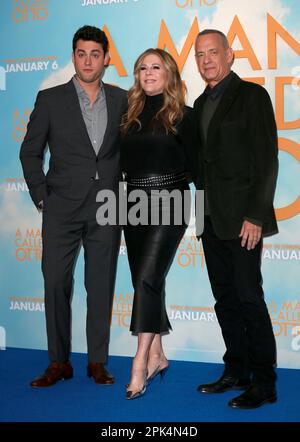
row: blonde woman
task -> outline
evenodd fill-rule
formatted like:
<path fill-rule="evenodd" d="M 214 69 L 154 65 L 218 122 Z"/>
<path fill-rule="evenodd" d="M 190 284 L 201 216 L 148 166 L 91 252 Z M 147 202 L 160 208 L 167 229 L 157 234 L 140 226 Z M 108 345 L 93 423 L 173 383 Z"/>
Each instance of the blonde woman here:
<path fill-rule="evenodd" d="M 121 149 L 121 164 L 129 196 L 131 191 L 139 189 L 146 193 L 148 214 L 147 222 L 143 224 L 130 223 L 130 218 L 124 230 L 134 291 L 134 299 L 130 330 L 138 336 L 138 347 L 133 362 L 130 382 L 127 386 L 126 399 L 134 399 L 143 395 L 149 382 L 158 374 L 163 375 L 169 364 L 162 347 L 161 334 L 169 331 L 171 327 L 165 307 L 165 280 L 179 244 L 186 230 L 186 223 L 184 219 L 179 223 L 174 222 L 176 208 L 164 198 L 157 202 L 157 193 L 162 190 L 168 191 L 177 190 L 180 209 L 184 204 L 184 195 L 189 197 L 189 185 L 186 177 L 189 171 L 195 180 L 196 176 L 194 169 L 197 163 L 193 157 L 192 146 L 185 146 L 182 139 L 182 129 L 190 117 L 191 110 L 185 106 L 185 92 L 176 63 L 170 54 L 160 49 L 148 49 L 139 56 L 134 67 L 135 82 L 128 95 L 128 110 L 124 117 L 122 126 L 123 138 Z M 160 217 L 158 224 L 154 225 L 150 215 L 157 209 Z M 164 215 L 170 215 L 170 221 L 166 226 L 162 219 Z M 133 204 L 128 202 L 128 214 Z"/>

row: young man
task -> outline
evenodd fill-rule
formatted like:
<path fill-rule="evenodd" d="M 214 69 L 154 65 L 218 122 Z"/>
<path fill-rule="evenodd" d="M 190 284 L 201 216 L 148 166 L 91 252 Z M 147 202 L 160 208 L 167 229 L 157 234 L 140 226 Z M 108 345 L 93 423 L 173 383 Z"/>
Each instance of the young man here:
<path fill-rule="evenodd" d="M 104 366 L 108 353 L 111 311 L 120 238 L 119 226 L 98 226 L 96 219 L 96 195 L 100 189 L 117 190 L 120 173 L 119 166 L 119 128 L 122 114 L 126 111 L 127 101 L 126 91 L 104 84 L 101 79 L 109 62 L 108 41 L 104 32 L 94 26 L 83 26 L 73 36 L 73 51 L 72 58 L 76 74 L 68 83 L 39 92 L 20 153 L 24 174 L 33 202 L 43 214 L 42 236 L 43 240 L 42 268 L 45 284 L 45 310 L 50 364 L 43 375 L 31 382 L 31 387 L 48 387 L 63 379 L 73 378 L 73 371 L 69 358 L 71 343 L 71 302 L 73 283 L 73 270 L 80 246 L 83 245 L 85 261 L 85 285 L 87 292 L 87 312 L 86 325 L 88 356 L 88 376 L 93 377 L 96 383 L 109 385 L 115 382 Z M 43 169 L 44 151 L 48 143 L 50 153 L 49 170 L 45 176 Z"/>
<path fill-rule="evenodd" d="M 225 369 L 221 379 L 210 384 L 199 385 L 198 390 L 203 393 L 219 393 L 232 389 L 246 389 L 244 393 L 228 402 L 230 406 L 236 408 L 256 408 L 268 402 L 276 402 L 275 375 L 276 349 L 272 326 L 264 298 L 260 266 L 262 246 L 262 236 L 278 233 L 273 204 L 278 168 L 277 130 L 271 101 L 265 89 L 258 85 L 241 80 L 231 69 L 234 57 L 225 35 L 218 30 L 204 30 L 197 36 L 195 44 L 195 57 L 200 74 L 207 83 L 205 91 L 194 103 L 195 122 L 200 150 L 201 165 L 200 180 L 205 191 L 205 224 L 202 240 L 211 287 L 216 300 L 215 309 L 225 342 L 226 350 L 224 357 Z"/>

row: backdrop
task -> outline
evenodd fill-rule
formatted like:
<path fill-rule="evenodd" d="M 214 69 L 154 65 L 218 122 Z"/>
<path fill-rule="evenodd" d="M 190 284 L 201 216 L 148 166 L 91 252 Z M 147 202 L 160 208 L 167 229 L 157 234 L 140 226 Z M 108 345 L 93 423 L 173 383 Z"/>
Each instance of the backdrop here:
<path fill-rule="evenodd" d="M 227 35 L 235 51 L 236 60 L 233 69 L 241 76 L 266 87 L 273 101 L 278 126 L 280 151 L 280 169 L 275 202 L 280 234 L 265 240 L 263 254 L 263 269 L 265 296 L 271 316 L 278 347 L 278 366 L 300 368 L 300 286 L 299 282 L 300 242 L 300 198 L 299 194 L 300 164 L 300 91 L 300 34 L 299 30 L 300 2 L 293 0 L 163 0 L 2 0 L 0 20 L 1 49 L 0 58 L 0 141 L 1 145 L 0 178 L 1 182 L 0 201 L 1 288 L 0 299 L 0 346 L 46 349 L 43 289 L 43 282 L 40 269 L 42 248 L 41 231 L 41 218 L 31 202 L 18 159 L 20 146 L 26 130 L 26 126 L 38 90 L 66 82 L 74 73 L 71 61 L 71 43 L 74 32 L 82 25 L 89 24 L 103 28 L 109 37 L 111 48 L 111 64 L 106 71 L 104 80 L 128 89 L 133 83 L 132 71 L 134 62 L 140 53 L 150 47 L 166 48 L 175 58 L 188 89 L 187 103 L 191 105 L 205 87 L 195 66 L 193 43 L 198 31 L 208 27 L 220 29 Z M 164 340 L 168 358 L 221 363 L 224 349 L 222 338 L 213 308 L 214 303 L 207 276 L 201 243 L 196 242 L 193 221 L 181 243 L 167 281 L 167 307 L 173 330 Z M 125 245 L 123 240 L 120 254 L 113 309 L 110 353 L 116 355 L 133 355 L 137 340 L 128 332 L 133 296 Z M 83 260 L 81 254 L 76 267 L 73 303 L 73 352 L 86 352 L 85 329 L 86 295 L 83 283 Z"/>

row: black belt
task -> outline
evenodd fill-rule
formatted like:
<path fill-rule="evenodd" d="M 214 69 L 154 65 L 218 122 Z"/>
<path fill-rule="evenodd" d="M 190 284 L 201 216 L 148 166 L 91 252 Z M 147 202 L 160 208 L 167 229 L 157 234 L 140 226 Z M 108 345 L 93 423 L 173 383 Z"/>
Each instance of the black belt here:
<path fill-rule="evenodd" d="M 124 181 L 126 181 L 128 185 L 139 187 L 146 187 L 167 186 L 186 180 L 186 175 L 184 172 L 176 173 L 170 173 L 159 175 L 154 174 L 144 175 L 136 177 L 128 176 L 126 172 L 122 172 L 122 176 Z"/>

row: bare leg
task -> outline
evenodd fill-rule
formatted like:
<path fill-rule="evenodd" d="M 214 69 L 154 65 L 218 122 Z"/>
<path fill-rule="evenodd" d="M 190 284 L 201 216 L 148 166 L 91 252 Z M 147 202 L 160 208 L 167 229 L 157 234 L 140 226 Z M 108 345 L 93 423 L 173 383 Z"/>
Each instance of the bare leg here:
<path fill-rule="evenodd" d="M 165 369 L 169 365 L 162 346 L 162 339 L 161 334 L 155 334 L 154 338 L 151 345 L 149 352 L 147 368 L 148 370 L 148 377 L 152 377 L 150 376 L 157 370 L 161 371 L 161 370 Z"/>
<path fill-rule="evenodd" d="M 150 348 L 155 335 L 154 333 L 138 333 L 138 346 L 136 354 L 133 361 L 130 382 L 127 388 L 127 391 L 132 391 L 133 394 L 143 389 L 147 375 L 147 365 L 149 353 Z"/>

